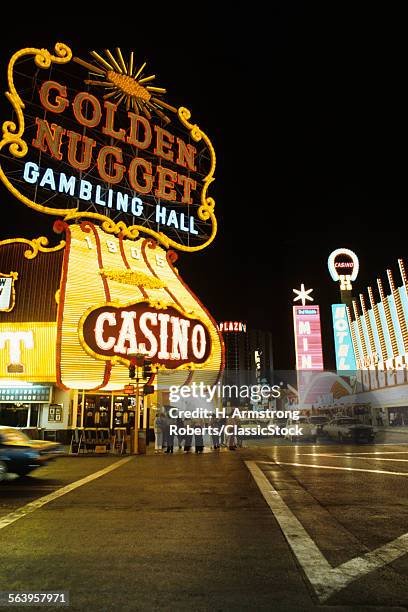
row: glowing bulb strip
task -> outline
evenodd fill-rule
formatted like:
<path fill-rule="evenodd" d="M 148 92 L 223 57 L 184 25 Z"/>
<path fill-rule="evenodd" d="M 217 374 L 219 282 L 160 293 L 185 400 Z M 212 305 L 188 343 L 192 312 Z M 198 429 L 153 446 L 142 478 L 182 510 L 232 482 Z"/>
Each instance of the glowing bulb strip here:
<path fill-rule="evenodd" d="M 385 340 L 383 327 L 382 324 L 378 309 L 378 305 L 375 302 L 373 292 L 371 287 L 368 287 L 368 291 L 370 302 L 371 307 L 373 312 L 376 324 L 377 333 L 379 338 L 381 350 L 382 358 L 384 361 L 388 359 L 388 353 Z"/>
<path fill-rule="evenodd" d="M 367 330 L 369 341 L 371 352 L 373 354 L 377 353 L 374 337 L 372 328 L 365 302 L 364 294 L 360 294 L 360 299 L 363 315 L 365 322 Z"/>
<path fill-rule="evenodd" d="M 352 303 L 354 311 L 355 319 L 357 323 L 357 328 L 358 330 L 360 343 L 362 348 L 363 356 L 364 358 L 368 357 L 368 354 L 365 339 L 361 321 L 360 316 L 358 311 L 358 307 L 357 303 L 354 299 Z"/>
<path fill-rule="evenodd" d="M 405 290 L 407 298 L 408 300 L 408 281 L 406 272 L 403 260 L 398 258 L 398 262 L 401 276 Z M 400 296 L 398 296 L 399 298 L 399 302 L 401 306 L 402 314 L 404 320 L 405 330 L 407 330 L 406 322 L 402 305 Z M 407 346 L 405 340 L 404 332 L 403 332 L 404 348 L 407 352 Z"/>
<path fill-rule="evenodd" d="M 408 331 L 403 310 L 401 299 L 399 292 L 395 285 L 392 274 L 392 270 L 388 269 L 387 274 L 395 305 L 401 334 L 403 340 L 404 350 L 407 351 L 408 349 Z"/>
<path fill-rule="evenodd" d="M 361 357 L 359 348 L 355 332 L 355 329 L 352 320 L 350 307 L 346 305 L 346 309 L 349 325 L 354 351 L 357 363 L 361 363 L 362 360 Z"/>
<path fill-rule="evenodd" d="M 387 326 L 390 338 L 393 354 L 393 356 L 397 356 L 399 351 L 394 328 L 388 300 L 385 295 L 381 279 L 379 277 L 377 280 L 381 301 L 383 305 L 386 318 Z"/>

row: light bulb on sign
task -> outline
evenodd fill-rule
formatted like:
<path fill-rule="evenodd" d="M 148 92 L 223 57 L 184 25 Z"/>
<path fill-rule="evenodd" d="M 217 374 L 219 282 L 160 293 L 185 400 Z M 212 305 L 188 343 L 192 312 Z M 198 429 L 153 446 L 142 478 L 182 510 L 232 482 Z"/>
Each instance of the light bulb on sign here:
<path fill-rule="evenodd" d="M 313 302 L 313 298 L 309 295 L 313 290 L 314 289 L 305 290 L 304 284 L 302 282 L 300 290 L 293 289 L 293 292 L 298 295 L 292 300 L 295 301 L 301 300 L 303 306 L 305 306 L 306 302 L 306 300 Z"/>

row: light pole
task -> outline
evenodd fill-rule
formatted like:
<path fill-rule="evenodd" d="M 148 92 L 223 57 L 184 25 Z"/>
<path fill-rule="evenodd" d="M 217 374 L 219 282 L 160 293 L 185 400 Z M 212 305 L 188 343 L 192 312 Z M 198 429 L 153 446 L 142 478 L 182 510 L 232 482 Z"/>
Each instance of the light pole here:
<path fill-rule="evenodd" d="M 130 359 L 129 371 L 129 375 L 130 379 L 135 380 L 136 378 L 136 402 L 135 411 L 134 434 L 133 444 L 134 454 L 138 454 L 139 448 L 139 443 L 138 439 L 140 416 L 140 402 L 139 381 L 143 379 L 139 377 L 139 367 L 143 367 L 144 361 L 144 355 L 139 353 L 134 355 L 129 355 Z"/>
<path fill-rule="evenodd" d="M 149 381 L 154 374 L 151 368 L 151 361 L 147 359 L 145 355 L 140 353 L 133 355 L 129 355 L 130 360 L 129 371 L 129 378 L 136 381 L 136 399 L 133 448 L 134 448 L 134 454 L 138 454 L 139 450 L 139 440 L 140 410 L 140 392 L 139 383 L 144 380 Z M 141 395 L 142 401 L 144 400 L 144 396 L 153 392 L 153 387 L 145 385 L 144 384 Z M 145 431 L 147 438 L 148 432 L 147 410 L 144 409 L 143 416 L 143 428 Z M 142 375 L 139 377 L 139 368 L 142 368 Z M 146 438 L 146 445 L 148 441 Z"/>

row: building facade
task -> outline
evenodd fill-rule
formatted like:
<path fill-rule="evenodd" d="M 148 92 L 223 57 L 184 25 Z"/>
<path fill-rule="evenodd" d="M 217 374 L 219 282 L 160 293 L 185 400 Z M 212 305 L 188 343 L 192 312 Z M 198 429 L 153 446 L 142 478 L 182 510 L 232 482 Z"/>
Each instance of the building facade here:
<path fill-rule="evenodd" d="M 225 367 L 223 379 L 225 384 L 252 385 L 266 383 L 273 385 L 273 345 L 271 332 L 250 328 L 246 323 L 237 321 L 218 322 L 218 328 L 223 337 L 225 349 Z M 239 404 L 248 404 L 246 398 L 240 398 Z"/>

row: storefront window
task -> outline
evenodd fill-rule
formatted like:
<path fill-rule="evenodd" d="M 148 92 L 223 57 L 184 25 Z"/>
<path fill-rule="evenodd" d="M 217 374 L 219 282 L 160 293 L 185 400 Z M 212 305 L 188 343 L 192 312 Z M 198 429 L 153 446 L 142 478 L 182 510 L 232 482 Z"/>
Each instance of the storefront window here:
<path fill-rule="evenodd" d="M 37 427 L 38 425 L 39 405 L 35 404 L 31 404 L 30 420 L 29 425 L 31 427 Z"/>
<path fill-rule="evenodd" d="M 111 409 L 111 395 L 96 395 L 86 394 L 84 397 L 84 415 L 83 426 L 86 428 L 92 427 L 110 428 Z M 78 413 L 77 420 L 78 426 L 80 426 L 80 422 L 82 407 L 80 398 L 78 405 Z"/>
<path fill-rule="evenodd" d="M 84 428 L 91 427 L 95 427 L 95 410 L 96 396 L 89 395 L 85 395 L 84 423 Z"/>
<path fill-rule="evenodd" d="M 15 404 L 0 404 L 0 424 L 9 426 L 14 427 L 27 427 L 28 413 L 28 406 L 27 404 L 19 406 Z"/>
<path fill-rule="evenodd" d="M 110 426 L 110 418 L 111 400 L 111 396 L 108 395 L 104 396 L 99 396 L 99 404 L 98 409 L 95 416 L 98 421 L 97 426 L 105 428 Z"/>
<path fill-rule="evenodd" d="M 390 426 L 408 426 L 408 407 L 394 407 L 389 409 L 389 420 Z"/>

